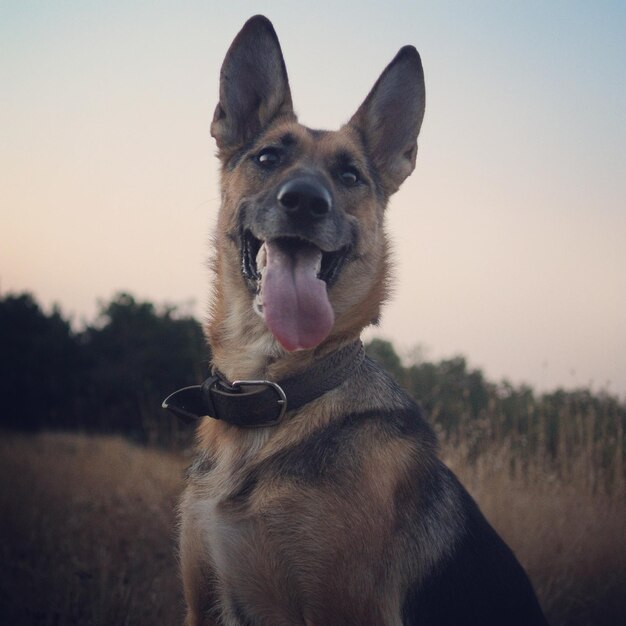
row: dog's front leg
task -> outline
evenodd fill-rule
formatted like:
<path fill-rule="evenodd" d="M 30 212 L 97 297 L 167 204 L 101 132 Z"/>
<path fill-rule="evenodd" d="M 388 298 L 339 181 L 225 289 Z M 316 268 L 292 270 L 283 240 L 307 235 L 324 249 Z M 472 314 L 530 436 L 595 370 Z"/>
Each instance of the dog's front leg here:
<path fill-rule="evenodd" d="M 218 613 L 218 604 L 216 600 L 215 586 L 211 572 L 206 563 L 201 562 L 197 555 L 193 555 L 183 549 L 181 544 L 181 572 L 183 583 L 184 595 L 187 611 L 184 626 L 218 626 L 219 622 Z"/>
<path fill-rule="evenodd" d="M 220 625 L 218 604 L 212 575 L 206 564 L 201 562 L 198 558 L 191 558 L 189 553 L 185 554 L 181 548 L 181 571 L 183 583 L 184 594 L 187 610 L 184 626 L 216 626 Z"/>
<path fill-rule="evenodd" d="M 185 622 L 185 626 L 216 626 L 220 623 L 219 618 L 217 583 L 206 542 L 206 538 L 201 519 L 198 519 L 192 499 L 188 491 L 183 498 L 181 505 L 179 554 L 184 595 L 187 611 Z"/>

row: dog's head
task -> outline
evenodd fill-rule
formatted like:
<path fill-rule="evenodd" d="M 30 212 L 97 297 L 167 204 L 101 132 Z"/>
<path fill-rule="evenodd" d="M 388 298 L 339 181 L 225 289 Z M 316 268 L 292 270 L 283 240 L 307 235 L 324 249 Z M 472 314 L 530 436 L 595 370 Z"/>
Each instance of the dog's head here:
<path fill-rule="evenodd" d="M 230 47 L 221 70 L 220 97 L 211 127 L 222 164 L 222 200 L 216 242 L 217 297 L 213 313 L 220 323 L 212 324 L 212 344 L 232 333 L 233 317 L 251 342 L 261 334 L 271 335 L 287 351 L 313 348 L 332 337 L 342 340 L 357 336 L 363 328 L 377 318 L 386 293 L 387 245 L 383 229 L 383 214 L 389 197 L 414 169 L 417 150 L 417 138 L 424 112 L 424 81 L 420 58 L 413 46 L 403 47 L 379 78 L 367 98 L 349 122 L 336 132 L 312 130 L 297 122 L 280 45 L 270 21 L 258 15 L 247 22 Z"/>

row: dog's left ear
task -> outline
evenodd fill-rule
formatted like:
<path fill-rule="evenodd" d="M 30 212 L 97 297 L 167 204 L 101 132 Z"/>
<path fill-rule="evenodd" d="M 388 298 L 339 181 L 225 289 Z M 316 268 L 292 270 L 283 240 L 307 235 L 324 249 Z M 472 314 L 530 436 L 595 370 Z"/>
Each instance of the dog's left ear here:
<path fill-rule="evenodd" d="M 220 97 L 211 126 L 211 134 L 216 140 L 222 158 L 226 157 L 252 139 L 279 114 L 294 114 L 286 70 L 279 42 L 271 22 L 263 16 L 258 15 L 249 19 L 238 34 L 228 50 L 221 69 L 220 80 Z"/>
<path fill-rule="evenodd" d="M 367 97 L 349 123 L 363 135 L 375 165 L 381 176 L 387 195 L 393 194 L 414 169 L 417 151 L 417 138 L 423 118 L 425 105 L 425 90 L 423 70 L 419 54 L 413 46 L 404 46 L 383 72 Z"/>

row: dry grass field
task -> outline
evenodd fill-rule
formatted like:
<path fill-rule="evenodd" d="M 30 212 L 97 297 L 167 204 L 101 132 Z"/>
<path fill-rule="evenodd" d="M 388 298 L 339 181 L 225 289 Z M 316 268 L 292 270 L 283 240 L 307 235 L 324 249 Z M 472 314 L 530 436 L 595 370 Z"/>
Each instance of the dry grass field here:
<path fill-rule="evenodd" d="M 626 623 L 626 501 L 623 477 L 612 480 L 610 490 L 599 486 L 605 484 L 591 458 L 582 455 L 576 459 L 567 459 L 569 471 L 560 466 L 549 471 L 541 459 L 537 459 L 523 473 L 510 471 L 510 452 L 505 444 L 491 446 L 475 463 L 470 464 L 462 447 L 444 448 L 444 458 L 478 502 L 486 516 L 515 552 L 530 576 L 550 624 L 554 626 L 615 626 Z"/>
<path fill-rule="evenodd" d="M 175 554 L 175 508 L 187 461 L 183 456 L 137 447 L 118 437 L 90 437 L 72 434 L 19 435 L 4 433 L 0 442 L 0 559 L 4 564 L 0 578 L 0 623 L 15 626 L 65 626 L 71 624 L 102 626 L 167 626 L 181 623 L 182 608 Z M 608 491 L 589 479 L 594 470 L 585 459 L 568 459 L 568 475 L 548 471 L 540 463 L 526 468 L 524 474 L 511 472 L 507 446 L 495 445 L 470 464 L 462 447 L 444 447 L 443 456 L 465 483 L 499 532 L 504 536 L 528 570 L 552 625 L 615 626 L 626 622 L 626 502 L 623 477 L 613 481 Z"/>
<path fill-rule="evenodd" d="M 47 434 L 31 437 L 5 434 L 0 445 L 0 538 L 0 559 L 4 564 L 0 581 L 0 623 L 15 626 L 65 626 L 71 624 L 107 626 L 166 625 L 182 623 L 182 613 L 175 553 L 175 507 L 183 482 L 185 460 L 159 451 L 136 447 L 117 437 L 89 437 L 71 434 Z"/>

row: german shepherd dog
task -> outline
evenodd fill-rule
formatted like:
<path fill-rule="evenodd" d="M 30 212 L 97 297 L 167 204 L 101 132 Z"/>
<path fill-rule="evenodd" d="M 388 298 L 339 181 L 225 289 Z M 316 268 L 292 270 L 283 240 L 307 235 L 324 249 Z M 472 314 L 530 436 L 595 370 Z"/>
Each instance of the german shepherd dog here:
<path fill-rule="evenodd" d="M 188 626 L 374 625 L 531 626 L 546 623 L 525 572 L 452 473 L 438 459 L 435 438 L 416 403 L 378 365 L 364 355 L 359 334 L 378 317 L 387 293 L 389 266 L 384 220 L 388 200 L 414 168 L 425 99 L 421 59 L 413 46 L 403 47 L 383 72 L 354 116 L 337 132 L 314 130 L 297 123 L 280 45 L 270 21 L 259 15 L 247 21 L 228 51 L 221 70 L 220 97 L 211 127 L 221 163 L 221 206 L 214 243 L 212 305 L 207 330 L 213 361 L 212 376 L 201 386 L 174 393 L 163 405 L 182 415 L 203 417 L 198 426 L 199 456 L 192 466 L 180 509 L 180 555 Z"/>

